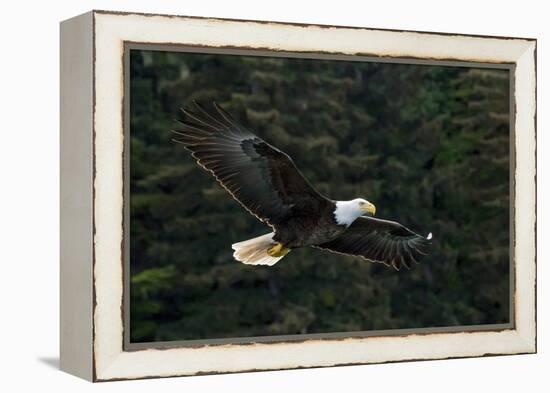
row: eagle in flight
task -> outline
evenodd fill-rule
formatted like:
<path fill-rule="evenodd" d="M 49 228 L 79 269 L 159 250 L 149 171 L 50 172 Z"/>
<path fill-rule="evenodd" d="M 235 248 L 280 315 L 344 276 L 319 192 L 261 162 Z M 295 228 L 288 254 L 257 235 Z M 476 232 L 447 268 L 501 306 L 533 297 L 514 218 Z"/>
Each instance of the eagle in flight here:
<path fill-rule="evenodd" d="M 336 253 L 362 257 L 368 261 L 382 263 L 398 270 L 403 266 L 409 268 L 412 262 L 417 262 L 420 256 L 426 255 L 432 237 L 431 233 L 425 238 L 396 222 L 373 218 L 376 209 L 372 203 L 362 198 L 345 201 L 332 200 L 318 192 L 301 173 L 289 156 L 245 128 L 215 102 L 211 109 L 207 110 L 195 102 L 195 110 L 181 109 L 185 116 L 179 129 L 173 132 L 178 135 L 174 140 L 188 149 L 201 167 L 212 174 L 225 190 L 250 213 L 272 228 L 273 232 L 251 239 L 233 244 L 234 258 L 242 263 L 254 265 L 273 265 L 293 249 L 301 247 L 313 247 Z"/>

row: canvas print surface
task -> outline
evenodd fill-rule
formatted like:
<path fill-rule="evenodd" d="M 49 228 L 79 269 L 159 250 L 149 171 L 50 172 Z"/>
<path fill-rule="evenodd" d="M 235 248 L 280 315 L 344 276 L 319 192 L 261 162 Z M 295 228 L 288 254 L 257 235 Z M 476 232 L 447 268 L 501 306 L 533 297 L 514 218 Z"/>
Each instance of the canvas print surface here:
<path fill-rule="evenodd" d="M 314 59 L 133 49 L 129 53 L 129 199 L 129 334 L 132 343 L 354 332 L 502 324 L 510 322 L 510 76 L 509 70 L 477 66 L 400 64 L 369 61 Z"/>

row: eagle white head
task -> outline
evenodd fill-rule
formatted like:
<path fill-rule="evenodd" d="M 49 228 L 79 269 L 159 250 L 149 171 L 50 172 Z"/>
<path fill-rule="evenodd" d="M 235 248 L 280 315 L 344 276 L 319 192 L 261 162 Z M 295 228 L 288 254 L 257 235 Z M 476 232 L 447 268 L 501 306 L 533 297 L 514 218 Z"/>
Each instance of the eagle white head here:
<path fill-rule="evenodd" d="M 334 212 L 336 222 L 340 225 L 344 225 L 349 226 L 359 217 L 367 214 L 374 215 L 376 211 L 375 205 L 365 199 L 358 198 L 348 201 L 336 201 L 336 208 Z"/>

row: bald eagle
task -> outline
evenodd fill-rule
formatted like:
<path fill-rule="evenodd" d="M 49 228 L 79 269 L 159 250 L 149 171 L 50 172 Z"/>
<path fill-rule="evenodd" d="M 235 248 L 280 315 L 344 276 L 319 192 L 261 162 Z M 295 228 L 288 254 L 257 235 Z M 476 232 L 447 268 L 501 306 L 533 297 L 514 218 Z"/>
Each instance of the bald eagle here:
<path fill-rule="evenodd" d="M 372 203 L 362 198 L 345 201 L 332 200 L 319 193 L 300 172 L 289 156 L 248 130 L 240 124 L 227 112 L 214 102 L 212 109 L 207 110 L 195 102 L 195 110 L 182 109 L 185 118 L 179 121 L 181 127 L 173 132 L 178 136 L 173 140 L 184 145 L 202 168 L 211 173 L 226 191 L 250 213 L 272 228 L 272 232 L 252 239 L 233 244 L 234 258 L 242 263 L 254 265 L 273 265 L 293 249 L 301 247 L 313 247 L 341 254 L 359 256 L 369 261 L 383 263 L 398 270 L 403 266 L 409 268 L 412 262 L 416 262 L 421 255 L 425 255 L 432 236 L 423 237 L 396 222 L 372 218 L 376 209 Z"/>

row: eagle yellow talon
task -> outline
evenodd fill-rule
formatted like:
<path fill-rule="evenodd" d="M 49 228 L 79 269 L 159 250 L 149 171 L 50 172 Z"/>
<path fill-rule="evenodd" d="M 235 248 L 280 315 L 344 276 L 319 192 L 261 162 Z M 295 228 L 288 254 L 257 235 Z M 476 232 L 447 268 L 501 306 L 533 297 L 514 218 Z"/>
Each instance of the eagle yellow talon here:
<path fill-rule="evenodd" d="M 277 243 L 277 244 L 273 246 L 267 250 L 267 254 L 272 257 L 282 257 L 286 255 L 290 250 L 290 249 L 286 247 L 281 243 Z"/>

